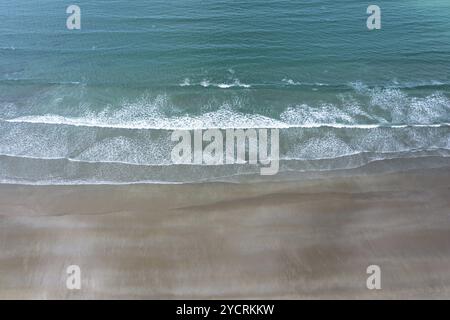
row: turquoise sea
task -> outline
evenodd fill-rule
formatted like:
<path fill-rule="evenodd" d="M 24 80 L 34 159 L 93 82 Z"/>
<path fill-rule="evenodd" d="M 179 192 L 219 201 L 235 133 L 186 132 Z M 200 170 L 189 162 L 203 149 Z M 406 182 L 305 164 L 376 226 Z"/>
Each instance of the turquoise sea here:
<path fill-rule="evenodd" d="M 172 129 L 241 128 L 280 128 L 281 175 L 293 172 L 320 172 L 358 168 L 383 159 L 428 159 L 419 165 L 448 164 L 450 152 L 450 0 L 382 0 L 374 2 L 351 0 L 332 1 L 328 0 L 137 0 L 133 1 L 103 0 L 58 1 L 54 0 L 0 0 L 0 182 L 41 184 L 108 183 L 163 183 L 227 179 L 257 172 L 258 168 L 249 165 L 197 166 L 178 166 L 171 163 L 170 153 L 174 145 L 169 139 Z M 372 3 L 381 7 L 382 30 L 368 30 L 366 9 Z M 68 30 L 66 9 L 71 3 L 81 7 L 81 30 Z"/>

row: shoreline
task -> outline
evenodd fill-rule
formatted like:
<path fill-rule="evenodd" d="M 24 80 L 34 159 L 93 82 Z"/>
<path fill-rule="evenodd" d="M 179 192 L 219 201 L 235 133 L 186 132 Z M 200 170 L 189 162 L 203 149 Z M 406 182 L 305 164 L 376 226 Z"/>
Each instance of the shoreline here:
<path fill-rule="evenodd" d="M 414 170 L 450 167 L 450 156 L 447 149 L 431 149 L 424 152 L 436 151 L 436 154 L 422 154 L 424 151 L 415 151 L 415 156 L 405 157 L 395 156 L 383 158 L 370 158 L 371 152 L 356 153 L 334 158 L 303 160 L 292 159 L 279 161 L 280 170 L 277 174 L 265 176 L 258 173 L 266 166 L 245 164 L 201 165 L 186 164 L 160 165 L 143 165 L 108 162 L 98 162 L 94 163 L 64 159 L 49 159 L 17 158 L 9 164 L 7 169 L 11 170 L 17 178 L 0 179 L 0 185 L 21 186 L 65 187 L 72 186 L 129 186 L 152 185 L 196 185 L 214 183 L 244 184 L 249 183 L 278 183 L 319 179 L 332 179 L 338 177 L 350 177 L 360 175 L 376 175 L 390 173 L 399 173 Z M 46 176 L 53 176 L 52 180 L 21 181 L 18 177 L 22 175 L 26 176 L 34 170 L 39 171 L 43 168 L 56 168 L 60 170 L 55 172 L 50 171 L 46 172 Z M 136 180 L 126 180 L 121 175 L 126 171 L 128 176 L 130 168 L 134 168 L 139 177 L 143 177 L 156 175 L 164 180 Z M 76 171 L 82 175 L 78 178 L 71 177 L 66 180 L 61 176 L 61 171 Z M 109 172 L 104 175 L 118 178 L 118 180 L 102 180 L 94 175 L 98 172 Z M 31 163 L 21 163 L 22 160 L 42 161 L 37 167 Z M 58 163 L 51 165 L 45 161 L 57 161 Z M 174 180 L 176 177 L 182 177 L 187 180 Z M 74 167 L 67 167 L 67 163 L 77 165 Z M 85 165 L 98 167 L 89 168 Z M 94 181 L 85 179 L 98 179 Z M 10 164 L 15 164 L 15 169 Z M 0 154 L 0 158 L 6 156 Z M 93 176 L 86 174 L 91 172 Z M 16 168 L 20 168 L 16 173 Z"/>
<path fill-rule="evenodd" d="M 173 185 L 101 185 L 55 186 L 0 185 L 0 299 L 49 299 L 131 299 L 260 299 L 312 299 L 450 298 L 450 218 L 450 166 L 433 169 L 416 169 L 400 173 L 364 174 L 306 180 L 233 184 L 221 182 Z M 66 267 L 73 264 L 79 265 L 82 271 L 82 290 L 66 290 Z M 373 264 L 380 265 L 382 273 L 382 290 L 367 290 L 366 285 L 366 268 Z"/>

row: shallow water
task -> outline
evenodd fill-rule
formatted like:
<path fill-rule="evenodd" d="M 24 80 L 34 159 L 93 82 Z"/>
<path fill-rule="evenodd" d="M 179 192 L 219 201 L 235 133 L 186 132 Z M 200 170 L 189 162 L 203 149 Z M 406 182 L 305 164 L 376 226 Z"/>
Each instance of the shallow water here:
<path fill-rule="evenodd" d="M 251 166 L 190 167 L 185 170 L 171 163 L 170 153 L 175 143 L 170 141 L 171 129 L 241 128 L 280 128 L 280 157 L 284 162 L 280 171 L 333 170 L 365 165 L 376 159 L 424 156 L 448 157 L 450 145 L 450 3 L 446 0 L 422 1 L 377 1 L 382 11 L 382 30 L 370 31 L 366 28 L 367 5 L 358 1 L 272 1 L 250 0 L 238 1 L 160 0 L 127 2 L 123 1 L 77 1 L 82 11 L 82 30 L 66 30 L 65 4 L 49 0 L 0 2 L 0 181 L 11 183 L 81 183 L 172 182 L 201 181 L 256 172 Z"/>

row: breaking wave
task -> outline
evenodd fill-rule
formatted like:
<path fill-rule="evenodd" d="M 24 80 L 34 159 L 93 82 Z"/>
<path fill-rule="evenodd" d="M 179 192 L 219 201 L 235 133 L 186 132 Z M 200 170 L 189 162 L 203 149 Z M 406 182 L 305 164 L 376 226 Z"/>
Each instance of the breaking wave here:
<path fill-rule="evenodd" d="M 177 107 L 170 94 L 145 95 L 133 101 L 125 101 L 119 106 L 108 106 L 98 109 L 85 102 L 86 107 L 71 109 L 57 108 L 65 102 L 58 90 L 44 97 L 53 104 L 44 108 L 40 105 L 20 106 L 8 101 L 3 103 L 0 112 L 0 181 L 52 181 L 56 183 L 105 181 L 122 183 L 153 182 L 207 181 L 214 178 L 256 173 L 258 168 L 226 165 L 215 168 L 193 165 L 181 169 L 171 163 L 170 153 L 175 144 L 170 138 L 172 130 L 221 129 L 280 129 L 280 158 L 283 163 L 280 168 L 281 172 L 298 171 L 327 171 L 356 168 L 385 159 L 395 159 L 433 156 L 448 160 L 450 153 L 450 100 L 444 93 L 436 91 L 423 95 L 412 95 L 395 88 L 370 88 L 362 84 L 355 83 L 353 96 L 338 95 L 337 103 L 318 100 L 314 103 L 290 103 L 282 107 L 266 109 L 254 105 L 254 112 L 250 112 L 244 95 L 237 98 L 231 93 L 228 100 L 221 101 L 218 107 L 214 107 L 216 100 L 198 110 L 187 110 Z M 83 99 L 87 89 L 83 86 L 80 92 L 71 96 L 74 100 Z M 36 110 L 49 110 L 40 114 Z M 185 85 L 193 85 L 187 79 Z M 53 95 L 59 98 L 52 100 Z"/>

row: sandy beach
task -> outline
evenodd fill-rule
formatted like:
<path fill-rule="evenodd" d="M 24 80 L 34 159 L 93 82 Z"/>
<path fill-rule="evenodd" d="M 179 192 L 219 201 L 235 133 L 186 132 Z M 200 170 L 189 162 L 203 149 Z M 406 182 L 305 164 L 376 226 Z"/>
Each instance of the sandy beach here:
<path fill-rule="evenodd" d="M 242 184 L 220 183 L 173 185 L 74 186 L 34 186 L 0 185 L 0 298 L 53 299 L 132 299 L 185 299 L 281 298 L 292 299 L 338 298 L 343 299 L 450 298 L 450 168 L 414 170 L 401 173 L 374 174 L 303 181 Z M 74 264 L 80 266 L 82 274 L 82 290 L 67 290 L 66 285 L 66 267 Z M 381 267 L 381 290 L 367 290 L 366 285 L 366 267 L 374 264 Z"/>

